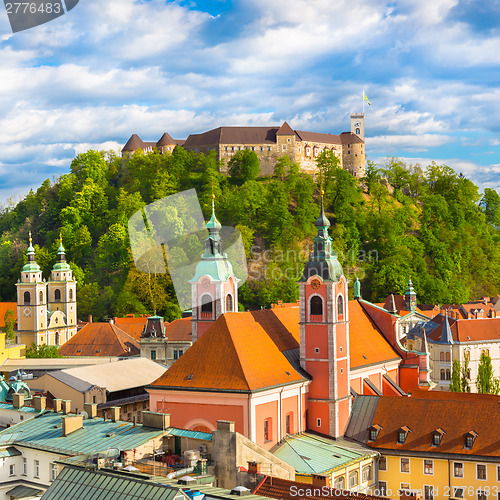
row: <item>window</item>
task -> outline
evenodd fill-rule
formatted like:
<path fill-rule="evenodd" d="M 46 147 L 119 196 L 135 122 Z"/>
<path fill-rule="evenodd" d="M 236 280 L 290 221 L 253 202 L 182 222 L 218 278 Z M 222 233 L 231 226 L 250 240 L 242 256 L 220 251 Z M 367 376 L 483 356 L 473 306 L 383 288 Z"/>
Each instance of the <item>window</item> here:
<path fill-rule="evenodd" d="M 349 488 L 351 489 L 355 487 L 359 484 L 359 475 L 358 471 L 354 470 L 356 471 L 351 471 L 349 474 Z"/>
<path fill-rule="evenodd" d="M 43 291 L 40 291 L 39 294 L 39 300 L 40 304 L 43 303 Z"/>
<path fill-rule="evenodd" d="M 22 473 L 23 475 L 27 475 L 27 458 L 23 457 L 22 469 Z"/>
<path fill-rule="evenodd" d="M 356 135 L 360 135 L 360 128 L 356 128 L 356 133 L 355 131 Z"/>
<path fill-rule="evenodd" d="M 228 294 L 226 298 L 226 312 L 232 312 L 233 310 L 233 302 L 232 295 L 230 294 Z"/>
<path fill-rule="evenodd" d="M 447 369 L 446 372 L 446 380 L 449 380 L 447 381 L 451 380 L 451 373 L 450 369 Z"/>
<path fill-rule="evenodd" d="M 464 488 L 460 487 L 454 487 L 454 492 L 453 496 L 456 498 L 464 498 Z"/>
<path fill-rule="evenodd" d="M 400 492 L 410 492 L 410 490 L 411 488 L 409 483 L 400 483 Z"/>
<path fill-rule="evenodd" d="M 73 300 L 73 291 L 71 288 L 69 291 L 69 299 L 70 301 Z"/>
<path fill-rule="evenodd" d="M 477 493 L 477 500 L 487 500 L 487 493 L 483 491 L 479 490 Z M 490 494 L 488 491 L 488 495 Z"/>
<path fill-rule="evenodd" d="M 264 420 L 264 442 L 268 442 L 272 440 L 272 419 L 268 418 Z"/>
<path fill-rule="evenodd" d="M 450 352 L 446 352 L 445 354 L 445 358 L 446 362 L 450 362 L 451 358 L 450 357 Z"/>
<path fill-rule="evenodd" d="M 11 464 L 9 467 L 9 474 L 10 476 L 14 476 L 15 474 L 15 464 Z"/>
<path fill-rule="evenodd" d="M 285 428 L 286 434 L 291 434 L 293 431 L 292 427 L 293 423 L 293 415 L 292 413 L 288 413 L 285 418 Z"/>
<path fill-rule="evenodd" d="M 61 300 L 61 293 L 60 289 L 56 289 L 54 292 L 54 298 L 55 302 L 60 302 Z"/>
<path fill-rule="evenodd" d="M 444 351 L 441 351 L 440 354 L 440 361 L 445 361 L 445 355 Z"/>
<path fill-rule="evenodd" d="M 201 298 L 202 305 L 201 306 L 201 312 L 204 313 L 210 313 L 210 315 L 213 311 L 212 301 L 210 296 L 204 294 Z"/>
<path fill-rule="evenodd" d="M 34 460 L 34 476 L 35 478 L 39 478 L 39 460 Z"/>
<path fill-rule="evenodd" d="M 345 488 L 345 476 L 340 476 L 336 478 L 335 479 L 334 484 L 334 488 L 340 490 L 346 489 Z"/>
<path fill-rule="evenodd" d="M 282 151 L 286 151 L 287 147 L 286 143 L 285 145 L 284 143 L 282 146 Z"/>
<path fill-rule="evenodd" d="M 24 301 L 24 305 L 30 305 L 31 301 L 30 292 L 26 291 L 23 296 Z"/>
<path fill-rule="evenodd" d="M 410 459 L 408 458 L 401 458 L 400 461 L 400 471 L 403 473 L 409 473 L 410 471 Z"/>
<path fill-rule="evenodd" d="M 323 313 L 323 301 L 321 297 L 316 295 L 311 298 L 310 303 L 310 314 L 313 315 L 322 315 Z"/>
<path fill-rule="evenodd" d="M 150 353 L 150 358 L 151 360 L 155 360 L 157 359 L 156 356 L 156 350 L 151 350 Z"/>
<path fill-rule="evenodd" d="M 477 433 L 474 431 L 470 431 L 470 432 L 466 434 L 465 439 L 464 448 L 467 449 L 472 449 L 476 436 L 477 438 Z"/>
<path fill-rule="evenodd" d="M 404 444 L 406 440 L 408 432 L 410 432 L 410 430 L 407 426 L 400 428 L 398 432 L 397 443 L 400 444 Z"/>
<path fill-rule="evenodd" d="M 56 479 L 58 472 L 58 468 L 57 464 L 53 463 L 51 463 L 50 466 L 50 480 L 53 481 Z"/>
<path fill-rule="evenodd" d="M 497 466 L 497 481 L 500 481 L 500 466 Z"/>
<path fill-rule="evenodd" d="M 179 355 L 178 356 L 178 352 L 179 351 L 175 350 L 173 352 L 173 359 L 176 360 L 178 359 Z"/>
<path fill-rule="evenodd" d="M 434 496 L 434 487 L 431 485 L 424 485 L 424 500 L 433 500 Z"/>
<path fill-rule="evenodd" d="M 288 137 L 287 142 L 291 142 L 291 139 L 289 138 Z"/>
<path fill-rule="evenodd" d="M 55 335 L 55 345 L 59 345 L 60 343 L 60 336 L 59 332 L 56 332 Z"/>
<path fill-rule="evenodd" d="M 178 356 L 181 357 L 183 354 L 183 350 L 179 350 L 178 352 Z"/>
<path fill-rule="evenodd" d="M 424 460 L 424 474 L 433 475 L 433 460 Z"/>
<path fill-rule="evenodd" d="M 379 481 L 378 484 L 378 496 L 386 496 L 387 486 L 387 482 L 381 481 Z M 376 494 L 377 496 L 377 493 Z"/>
<path fill-rule="evenodd" d="M 486 480 L 487 478 L 486 465 L 484 464 L 477 464 L 476 467 L 477 479 L 480 480 Z"/>
<path fill-rule="evenodd" d="M 433 432 L 431 446 L 435 447 L 440 446 L 443 436 L 443 435 L 447 433 L 441 428 L 438 428 Z"/>
<path fill-rule="evenodd" d="M 442 369 L 440 371 L 440 380 L 445 380 L 445 371 L 446 370 Z"/>
<path fill-rule="evenodd" d="M 369 465 L 365 465 L 362 469 L 362 481 L 365 482 L 370 481 L 372 478 L 372 467 L 369 463 Z"/>
<path fill-rule="evenodd" d="M 337 301 L 337 313 L 339 317 L 344 315 L 344 305 L 343 296 L 341 295 L 339 295 Z"/>
<path fill-rule="evenodd" d="M 382 456 L 379 458 L 378 465 L 378 470 L 381 471 L 387 471 L 387 464 L 386 457 Z"/>
<path fill-rule="evenodd" d="M 317 427 L 321 427 L 321 418 L 317 418 Z"/>
<path fill-rule="evenodd" d="M 464 468 L 463 463 L 458 462 L 454 462 L 453 469 L 453 474 L 455 478 L 463 478 L 464 476 Z"/>

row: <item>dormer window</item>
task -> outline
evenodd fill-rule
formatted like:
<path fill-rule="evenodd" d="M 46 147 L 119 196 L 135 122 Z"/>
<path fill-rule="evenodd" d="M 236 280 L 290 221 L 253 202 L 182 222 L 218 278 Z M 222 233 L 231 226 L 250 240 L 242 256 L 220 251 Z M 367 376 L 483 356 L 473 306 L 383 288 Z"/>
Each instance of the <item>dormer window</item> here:
<path fill-rule="evenodd" d="M 478 435 L 475 431 L 472 430 L 465 435 L 465 438 L 464 449 L 469 449 L 470 451 L 473 447 L 475 440 Z"/>
<path fill-rule="evenodd" d="M 374 424 L 368 429 L 369 431 L 369 441 L 373 441 L 372 442 L 376 441 L 377 438 L 379 433 L 382 428 L 380 425 L 376 424 Z"/>
<path fill-rule="evenodd" d="M 405 426 L 398 430 L 397 443 L 400 444 L 404 444 L 406 440 L 408 433 L 412 431 L 411 430 L 409 427 Z"/>
<path fill-rule="evenodd" d="M 445 431 L 441 428 L 439 428 L 435 430 L 432 435 L 432 446 L 435 447 L 440 446 L 442 439 L 442 438 L 445 433 Z"/>

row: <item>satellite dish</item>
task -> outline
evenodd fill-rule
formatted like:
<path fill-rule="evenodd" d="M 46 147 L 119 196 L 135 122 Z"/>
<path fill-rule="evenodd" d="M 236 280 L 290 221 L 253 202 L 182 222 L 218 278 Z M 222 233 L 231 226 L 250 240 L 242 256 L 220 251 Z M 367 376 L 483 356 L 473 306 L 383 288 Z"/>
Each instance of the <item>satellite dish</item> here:
<path fill-rule="evenodd" d="M 87 412 L 85 411 L 81 411 L 81 413 L 79 413 L 83 416 L 83 420 L 87 420 L 89 417 Z"/>

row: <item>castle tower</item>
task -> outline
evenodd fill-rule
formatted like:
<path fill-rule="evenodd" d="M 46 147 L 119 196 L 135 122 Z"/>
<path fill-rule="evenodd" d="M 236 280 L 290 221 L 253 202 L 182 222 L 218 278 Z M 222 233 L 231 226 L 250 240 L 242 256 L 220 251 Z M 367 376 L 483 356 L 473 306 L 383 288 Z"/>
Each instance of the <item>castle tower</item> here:
<path fill-rule="evenodd" d="M 363 142 L 365 139 L 365 131 L 364 120 L 365 116 L 364 113 L 351 113 L 351 132 L 359 137 Z"/>
<path fill-rule="evenodd" d="M 65 314 L 63 318 L 55 317 L 53 325 L 51 319 L 51 334 L 54 338 L 50 338 L 50 345 L 60 345 L 70 339 L 76 332 L 77 319 L 76 288 L 76 282 L 73 278 L 71 269 L 66 261 L 65 252 L 62 242 L 62 238 L 60 238 L 60 244 L 58 249 L 57 260 L 51 272 L 51 279 L 47 284 L 48 305 L 49 311 L 52 315 L 56 311 L 60 311 Z M 65 321 L 65 325 L 59 323 Z"/>
<path fill-rule="evenodd" d="M 416 311 L 417 307 L 416 297 L 416 293 L 413 288 L 412 282 L 410 277 L 408 284 L 407 289 L 405 293 L 405 309 L 411 311 Z"/>
<path fill-rule="evenodd" d="M 214 201 L 215 197 L 212 193 L 212 215 L 206 226 L 209 232 L 202 257 L 196 268 L 195 276 L 190 280 L 192 287 L 192 336 L 193 342 L 206 332 L 219 316 L 227 312 L 238 311 L 238 295 L 237 284 L 239 280 L 234 275 L 232 266 L 222 248 L 222 243 L 220 234 L 221 226 L 215 215 Z"/>
<path fill-rule="evenodd" d="M 328 233 L 330 223 L 325 215 L 322 198 L 320 216 L 315 222 L 318 232 L 314 240 L 314 248 L 304 269 L 302 277 L 299 281 L 300 307 L 300 365 L 314 378 L 309 386 L 308 405 L 308 420 L 307 425 L 309 429 L 336 437 L 343 435 L 349 417 L 351 404 L 350 387 L 349 334 L 348 299 L 348 284 L 336 254 L 332 249 L 332 241 Z"/>
<path fill-rule="evenodd" d="M 28 259 L 21 272 L 21 277 L 16 285 L 17 289 L 17 305 L 18 331 L 20 335 L 20 342 L 29 346 L 33 341 L 37 346 L 46 342 L 45 338 L 47 326 L 47 307 L 46 284 L 42 279 L 42 273 L 40 268 L 35 259 L 35 252 L 32 242 L 31 231 L 29 235 Z"/>

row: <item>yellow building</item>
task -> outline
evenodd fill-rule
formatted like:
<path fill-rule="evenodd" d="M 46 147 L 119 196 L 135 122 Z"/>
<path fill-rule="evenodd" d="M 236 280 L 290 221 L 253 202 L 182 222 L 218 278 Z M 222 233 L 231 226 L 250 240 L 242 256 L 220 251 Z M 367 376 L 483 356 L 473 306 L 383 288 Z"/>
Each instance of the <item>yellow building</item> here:
<path fill-rule="evenodd" d="M 71 269 L 66 261 L 64 248 L 61 240 L 57 257 L 57 261 L 51 272 L 51 278 L 48 282 L 42 278 L 42 272 L 35 259 L 35 252 L 30 234 L 30 244 L 28 248 L 28 260 L 21 272 L 21 277 L 17 284 L 17 301 L 18 337 L 22 343 L 30 345 L 34 342 L 37 346 L 43 344 L 59 346 L 63 344 L 75 334 L 77 327 L 76 304 L 76 282 L 73 278 Z"/>
<path fill-rule="evenodd" d="M 424 500 L 443 500 L 451 498 L 461 498 L 471 500 L 484 500 L 488 497 L 498 499 L 500 490 L 500 397 L 492 395 L 425 391 L 418 391 L 409 397 L 357 396 L 354 401 L 351 420 L 346 431 L 346 436 L 361 442 L 380 453 L 377 469 L 377 495 L 400 499 L 402 489 L 418 494 Z"/>

